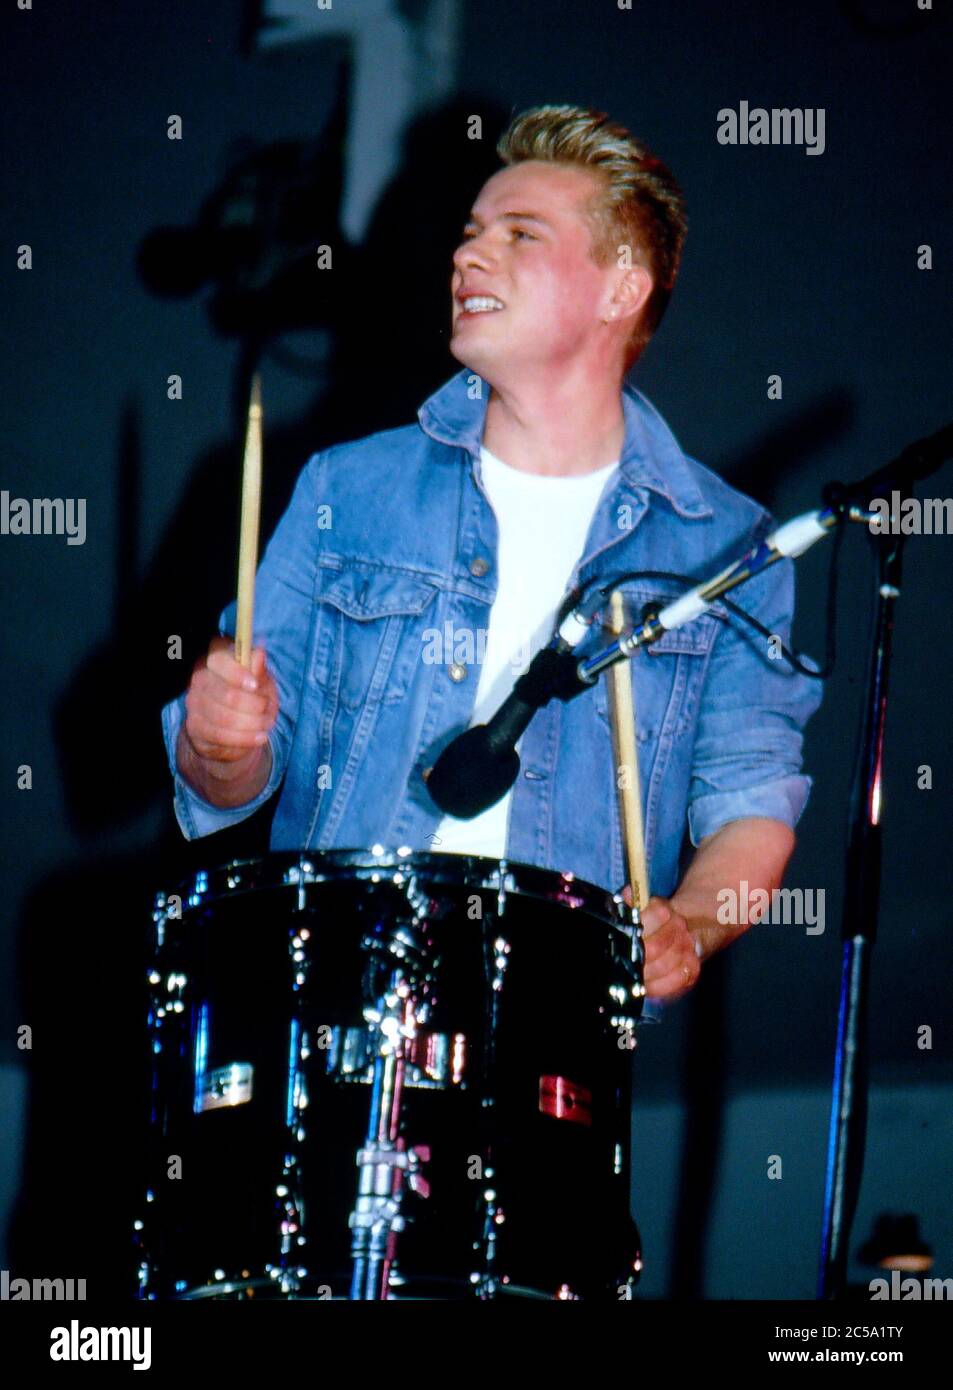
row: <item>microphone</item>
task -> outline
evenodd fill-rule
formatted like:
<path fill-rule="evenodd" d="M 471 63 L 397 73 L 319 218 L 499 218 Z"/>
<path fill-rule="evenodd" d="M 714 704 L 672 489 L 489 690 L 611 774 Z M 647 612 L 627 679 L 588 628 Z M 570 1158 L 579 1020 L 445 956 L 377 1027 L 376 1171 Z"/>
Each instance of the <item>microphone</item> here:
<path fill-rule="evenodd" d="M 476 725 L 454 739 L 439 756 L 427 780 L 427 787 L 431 797 L 442 811 L 460 819 L 470 819 L 499 801 L 513 785 L 519 773 L 520 759 L 514 746 L 532 718 L 535 708 L 519 700 L 514 690 L 488 724 Z"/>
<path fill-rule="evenodd" d="M 797 558 L 836 525 L 837 513 L 833 507 L 802 514 L 779 527 L 726 568 L 711 578 L 693 586 L 678 598 L 644 616 L 641 625 L 625 636 L 618 637 L 601 650 L 578 661 L 579 689 L 592 684 L 602 672 L 621 659 L 631 659 L 639 648 L 650 645 L 664 634 L 684 625 L 705 613 L 716 599 L 783 558 Z"/>
<path fill-rule="evenodd" d="M 588 629 L 604 597 L 598 589 L 580 603 L 576 597 L 578 590 L 569 598 L 570 610 L 560 623 L 549 645 L 541 649 L 488 723 L 475 725 L 451 741 L 438 757 L 426 782 L 429 793 L 441 811 L 461 819 L 470 819 L 498 802 L 509 791 L 519 774 L 520 759 L 515 746 L 537 710 L 555 697 L 568 701 L 591 684 L 580 677 L 573 651 Z"/>
<path fill-rule="evenodd" d="M 783 558 L 797 558 L 837 523 L 836 510 L 830 507 L 802 514 L 777 528 L 725 569 L 644 618 L 640 626 L 589 656 L 577 661 L 574 652 L 604 600 L 607 586 L 596 586 L 581 602 L 576 589 L 561 605 L 560 614 L 568 608 L 549 645 L 540 651 L 492 719 L 460 734 L 439 754 L 426 785 L 434 801 L 445 813 L 467 820 L 498 802 L 516 781 L 521 763 L 514 747 L 538 709 L 555 697 L 567 701 L 594 685 L 602 672 L 621 658 L 631 658 L 637 649 L 704 614 L 717 598 Z M 944 436 L 942 432 L 923 444 L 933 444 Z"/>
<path fill-rule="evenodd" d="M 860 480 L 849 484 L 834 482 L 827 485 L 822 492 L 823 500 L 832 506 L 853 499 L 860 500 L 866 505 L 872 497 L 879 495 L 884 487 L 901 486 L 923 479 L 938 469 L 953 453 L 953 424 L 949 424 L 936 432 L 909 445 L 894 459 Z"/>

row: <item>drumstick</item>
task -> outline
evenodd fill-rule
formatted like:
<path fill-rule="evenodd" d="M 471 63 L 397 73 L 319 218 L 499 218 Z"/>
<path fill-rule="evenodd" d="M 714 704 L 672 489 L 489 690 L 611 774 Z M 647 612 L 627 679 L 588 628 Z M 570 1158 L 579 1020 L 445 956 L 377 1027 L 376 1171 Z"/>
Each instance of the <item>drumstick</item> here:
<path fill-rule="evenodd" d="M 260 506 L 262 457 L 262 416 L 260 378 L 256 371 L 252 380 L 243 465 L 238 573 L 235 654 L 236 660 L 243 666 L 250 669 L 252 652 L 254 591 L 257 562 Z"/>
<path fill-rule="evenodd" d="M 632 677 L 629 660 L 622 660 L 610 667 L 607 673 L 609 681 L 608 694 L 616 770 L 626 878 L 632 889 L 634 907 L 641 910 L 646 907 L 649 897 L 648 875 L 645 852 Z M 611 594 L 608 625 L 612 634 L 618 636 L 624 631 L 624 606 L 621 592 L 616 590 Z"/>

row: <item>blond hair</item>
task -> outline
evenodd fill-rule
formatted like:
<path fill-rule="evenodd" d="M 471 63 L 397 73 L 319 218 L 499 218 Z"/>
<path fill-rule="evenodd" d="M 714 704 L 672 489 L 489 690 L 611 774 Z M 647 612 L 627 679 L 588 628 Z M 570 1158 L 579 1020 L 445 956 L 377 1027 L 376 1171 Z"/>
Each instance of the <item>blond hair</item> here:
<path fill-rule="evenodd" d="M 682 192 L 670 170 L 620 124 L 610 121 L 604 113 L 572 105 L 545 105 L 527 110 L 514 117 L 497 143 L 497 153 L 506 166 L 532 160 L 578 166 L 598 174 L 604 186 L 587 210 L 592 230 L 592 255 L 597 264 L 606 265 L 619 258 L 621 247 L 630 246 L 633 263 L 643 265 L 653 277 L 653 289 L 627 343 L 625 370 L 639 357 L 661 321 L 677 277 L 687 226 Z"/>

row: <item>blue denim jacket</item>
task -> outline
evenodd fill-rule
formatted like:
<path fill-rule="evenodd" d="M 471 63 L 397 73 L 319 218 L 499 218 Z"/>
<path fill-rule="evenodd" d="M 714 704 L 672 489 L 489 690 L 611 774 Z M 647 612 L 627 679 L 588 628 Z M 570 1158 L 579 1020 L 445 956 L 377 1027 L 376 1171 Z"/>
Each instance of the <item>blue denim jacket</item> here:
<path fill-rule="evenodd" d="M 185 837 L 195 839 L 241 820 L 281 789 L 272 829 L 272 849 L 427 848 L 441 817 L 422 776 L 446 744 L 470 723 L 480 670 L 466 665 L 496 595 L 497 520 L 481 485 L 479 453 L 489 389 L 464 369 L 419 409 L 419 423 L 330 448 L 310 458 L 261 562 L 256 586 L 255 643 L 264 647 L 278 687 L 281 710 L 270 738 L 274 768 L 260 796 L 240 808 L 222 811 L 203 801 L 175 771 L 175 745 L 185 709 L 183 696 L 163 709 L 164 736 L 175 781 L 175 811 Z M 733 819 L 760 815 L 795 825 L 807 801 L 811 780 L 801 773 L 802 727 L 821 701 L 819 686 L 768 655 L 768 642 L 716 608 L 641 652 L 631 664 L 651 890 L 664 896 L 674 891 L 686 822 L 693 845 Z M 706 579 L 765 534 L 772 524 L 767 512 L 682 452 L 664 421 L 641 393 L 626 384 L 622 392 L 626 431 L 619 466 L 608 479 L 571 582 L 633 570 L 663 570 Z M 521 743 L 521 771 L 512 793 L 507 858 L 576 874 L 614 892 L 623 883 L 623 862 L 605 678 L 568 705 L 556 700 L 536 714 Z M 773 633 L 788 641 L 794 601 L 793 564 L 783 560 L 733 595 Z M 678 595 L 679 584 L 645 580 L 623 586 L 636 614 L 646 601 Z M 434 630 L 450 637 L 443 662 L 433 662 Z M 221 616 L 221 631 L 234 633 L 234 603 Z"/>

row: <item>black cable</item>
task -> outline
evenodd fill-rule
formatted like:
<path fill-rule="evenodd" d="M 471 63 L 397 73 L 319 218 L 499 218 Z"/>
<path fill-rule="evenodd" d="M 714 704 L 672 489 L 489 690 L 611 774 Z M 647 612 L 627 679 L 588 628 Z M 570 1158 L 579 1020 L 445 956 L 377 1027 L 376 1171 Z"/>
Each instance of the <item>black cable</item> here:
<path fill-rule="evenodd" d="M 825 653 L 825 665 L 817 671 L 805 665 L 798 655 L 781 642 L 781 654 L 796 671 L 812 679 L 827 679 L 833 673 L 836 657 L 836 611 L 838 572 L 837 564 L 847 519 L 847 512 L 840 507 L 833 543 L 828 578 Z M 675 581 L 689 588 L 695 587 L 700 580 L 669 571 L 644 570 L 623 572 L 600 586 L 600 593 L 607 598 L 611 591 L 623 583 L 643 579 Z M 777 636 L 735 602 L 723 595 L 712 601 L 721 604 L 737 617 L 747 623 L 763 637 L 771 639 Z M 563 603 L 557 623 L 557 627 L 570 610 L 577 606 L 599 581 L 595 576 Z"/>

